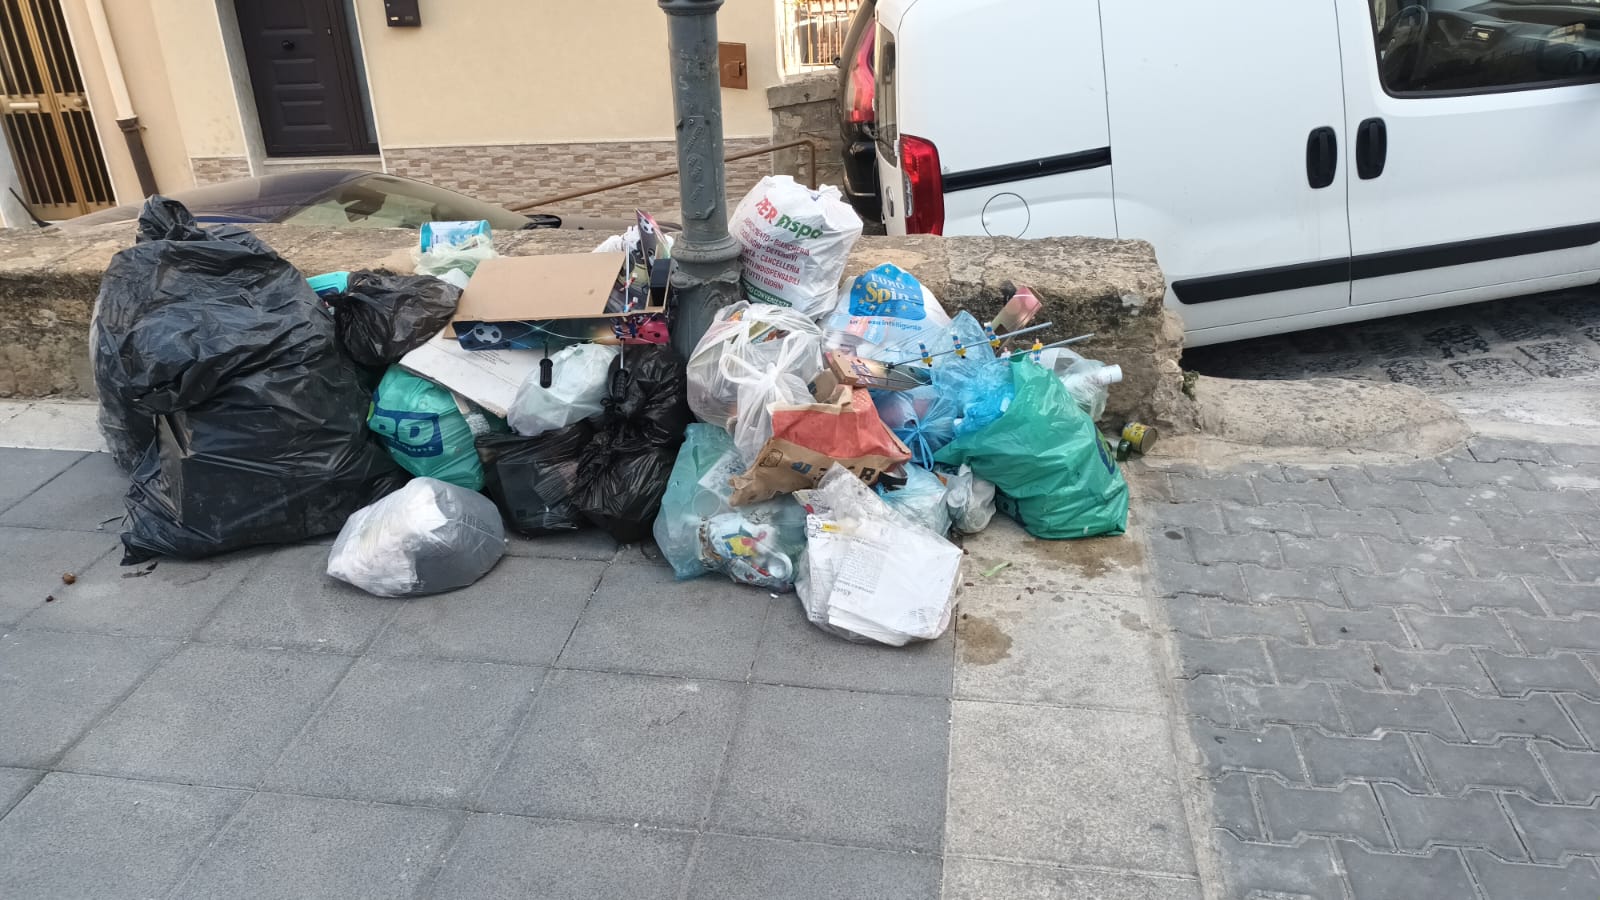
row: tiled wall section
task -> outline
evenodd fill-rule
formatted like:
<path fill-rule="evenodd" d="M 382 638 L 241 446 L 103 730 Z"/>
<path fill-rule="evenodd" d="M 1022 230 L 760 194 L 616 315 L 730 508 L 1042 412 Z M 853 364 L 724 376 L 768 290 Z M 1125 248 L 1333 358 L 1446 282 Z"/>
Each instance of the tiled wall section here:
<path fill-rule="evenodd" d="M 248 159 L 244 157 L 191 157 L 191 164 L 196 184 L 203 185 L 249 177 L 251 173 Z"/>
<path fill-rule="evenodd" d="M 511 204 L 598 185 L 676 166 L 676 150 L 671 141 L 384 148 L 383 154 L 390 173 L 426 181 L 493 202 Z M 588 196 L 549 208 L 557 211 L 626 215 L 639 207 L 671 221 L 680 218 L 676 176 Z M 762 176 L 771 172 L 771 158 L 765 155 L 730 163 L 727 184 L 730 211 Z M 731 153 L 767 145 L 767 138 L 727 140 L 727 152 Z"/>

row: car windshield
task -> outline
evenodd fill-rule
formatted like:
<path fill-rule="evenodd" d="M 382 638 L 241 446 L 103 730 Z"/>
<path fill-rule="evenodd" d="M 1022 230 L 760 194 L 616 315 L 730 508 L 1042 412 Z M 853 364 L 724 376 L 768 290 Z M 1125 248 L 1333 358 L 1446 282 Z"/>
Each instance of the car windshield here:
<path fill-rule="evenodd" d="M 374 173 L 339 184 L 277 220 L 286 224 L 328 227 L 348 226 L 418 228 L 426 222 L 460 220 L 487 220 L 495 230 L 518 230 L 530 224 L 528 218 L 501 207 L 432 185 L 395 176 Z"/>

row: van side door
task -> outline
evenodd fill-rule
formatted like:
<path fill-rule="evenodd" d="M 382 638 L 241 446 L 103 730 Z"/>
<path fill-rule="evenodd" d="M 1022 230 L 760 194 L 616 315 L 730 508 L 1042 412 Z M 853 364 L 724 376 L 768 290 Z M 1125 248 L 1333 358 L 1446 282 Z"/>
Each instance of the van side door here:
<path fill-rule="evenodd" d="M 1102 3 L 1116 213 L 1119 237 L 1150 240 L 1171 286 L 1169 297 L 1195 343 L 1266 333 L 1269 320 L 1349 306 L 1348 168 L 1342 163 L 1346 121 L 1336 0 L 1219 5 L 1185 0 Z"/>
<path fill-rule="evenodd" d="M 1591 0 L 1339 0 L 1345 63 L 1353 301 L 1359 304 L 1420 297 L 1452 298 L 1457 302 L 1567 286 L 1600 278 L 1600 73 L 1600 7 Z"/>

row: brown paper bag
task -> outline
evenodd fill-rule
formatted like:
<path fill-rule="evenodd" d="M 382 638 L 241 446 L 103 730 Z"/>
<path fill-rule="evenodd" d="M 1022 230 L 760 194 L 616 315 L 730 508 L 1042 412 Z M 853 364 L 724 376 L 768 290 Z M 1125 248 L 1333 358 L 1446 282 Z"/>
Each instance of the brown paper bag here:
<path fill-rule="evenodd" d="M 734 490 L 730 502 L 735 507 L 815 486 L 831 465 L 838 463 L 859 476 L 868 484 L 873 484 L 884 471 L 910 460 L 910 450 L 882 423 L 867 389 L 840 387 L 829 400 L 808 404 L 775 404 L 771 409 L 774 436 L 764 446 L 754 465 L 745 473 L 730 480 Z"/>

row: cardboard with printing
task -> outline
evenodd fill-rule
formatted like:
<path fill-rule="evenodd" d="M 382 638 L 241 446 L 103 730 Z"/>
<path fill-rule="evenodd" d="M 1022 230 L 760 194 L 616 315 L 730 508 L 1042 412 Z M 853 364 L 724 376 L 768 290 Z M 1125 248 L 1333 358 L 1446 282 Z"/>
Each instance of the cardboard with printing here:
<path fill-rule="evenodd" d="M 481 262 L 462 295 L 452 326 L 461 347 L 472 351 L 517 349 L 554 351 L 576 343 L 666 343 L 669 290 L 664 282 L 658 291 L 652 282 L 648 305 L 632 312 L 606 312 L 627 254 L 618 252 L 494 258 Z"/>

